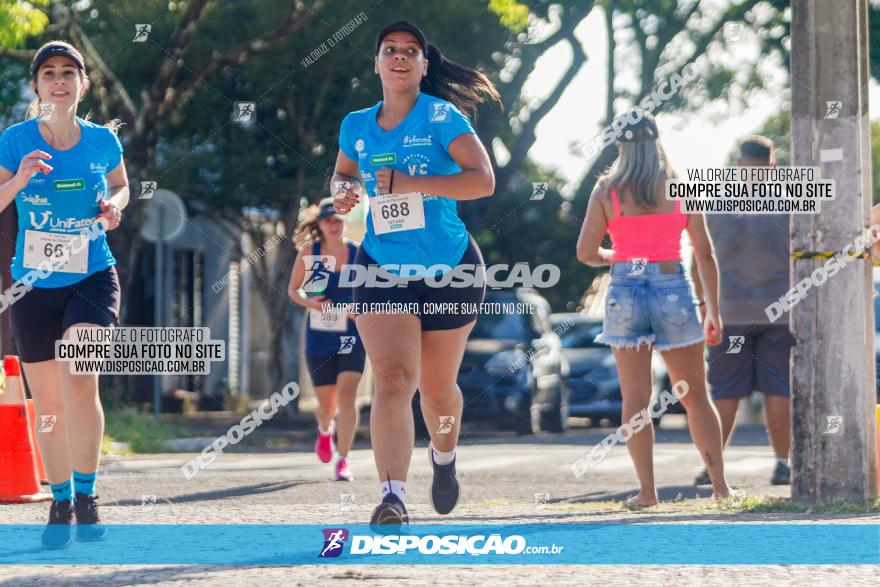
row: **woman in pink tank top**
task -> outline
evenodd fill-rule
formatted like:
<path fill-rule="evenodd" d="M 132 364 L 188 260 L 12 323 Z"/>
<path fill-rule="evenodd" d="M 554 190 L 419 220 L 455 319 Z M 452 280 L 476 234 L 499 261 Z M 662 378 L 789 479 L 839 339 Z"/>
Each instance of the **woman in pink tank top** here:
<path fill-rule="evenodd" d="M 724 478 L 720 421 L 707 389 L 703 344 L 719 345 L 722 327 L 718 306 L 718 268 L 702 214 L 683 215 L 677 202 L 673 207 L 664 197 L 666 178 L 677 177 L 667 160 L 653 115 L 638 109 L 639 122 L 627 126 L 618 140 L 619 156 L 599 181 L 590 199 L 577 246 L 578 260 L 593 267 L 611 265 L 611 283 L 607 294 L 603 330 L 596 340 L 612 347 L 620 377 L 622 400 L 622 430 L 640 482 L 640 493 L 626 501 L 628 507 L 640 508 L 655 506 L 659 501 L 653 470 L 653 428 L 651 417 L 662 413 L 668 405 L 680 400 L 686 409 L 690 432 L 710 475 L 715 498 L 729 497 L 731 491 Z M 681 262 L 680 240 L 685 229 L 690 239 L 707 299 L 696 303 Z M 652 351 L 661 353 L 672 381 L 672 391 L 666 391 L 652 404 Z M 582 474 L 593 465 L 587 456 L 573 467 Z M 706 317 L 701 326 L 696 306 L 706 304 Z M 606 232 L 611 237 L 612 249 L 601 247 Z"/>

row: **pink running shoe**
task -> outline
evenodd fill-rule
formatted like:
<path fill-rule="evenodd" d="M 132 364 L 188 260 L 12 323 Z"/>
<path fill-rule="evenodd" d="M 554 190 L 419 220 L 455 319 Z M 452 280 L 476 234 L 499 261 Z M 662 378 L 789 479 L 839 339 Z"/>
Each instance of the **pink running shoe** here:
<path fill-rule="evenodd" d="M 334 426 L 331 422 L 329 433 L 325 435 L 321 433 L 320 426 L 318 429 L 318 436 L 315 445 L 315 451 L 319 459 L 324 463 L 328 463 L 331 461 L 334 450 L 333 442 L 332 438 Z"/>
<path fill-rule="evenodd" d="M 350 471 L 347 466 L 347 462 L 345 457 L 339 457 L 336 464 L 335 473 L 335 480 L 340 481 L 353 481 L 353 475 Z"/>

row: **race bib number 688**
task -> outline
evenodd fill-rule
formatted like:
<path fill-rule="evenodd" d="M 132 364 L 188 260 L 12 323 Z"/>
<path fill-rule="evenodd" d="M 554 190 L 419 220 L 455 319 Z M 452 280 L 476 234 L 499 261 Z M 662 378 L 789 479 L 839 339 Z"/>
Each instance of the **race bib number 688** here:
<path fill-rule="evenodd" d="M 412 192 L 404 194 L 386 194 L 370 198 L 370 213 L 375 233 L 379 235 L 391 232 L 400 232 L 408 230 L 420 229 L 425 227 L 424 207 L 421 193 Z"/>

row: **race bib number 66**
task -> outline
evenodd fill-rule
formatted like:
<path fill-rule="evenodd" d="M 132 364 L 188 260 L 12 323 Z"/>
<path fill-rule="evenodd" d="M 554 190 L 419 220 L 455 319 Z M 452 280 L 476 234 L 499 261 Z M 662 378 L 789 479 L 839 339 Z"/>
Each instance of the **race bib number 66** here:
<path fill-rule="evenodd" d="M 387 233 L 393 233 L 424 228 L 425 224 L 424 206 L 421 193 L 413 192 L 404 194 L 386 194 L 370 198 L 370 213 L 375 233 L 379 235 Z"/>
<path fill-rule="evenodd" d="M 53 265 L 55 270 L 64 272 L 85 274 L 88 268 L 88 245 L 82 246 L 78 241 L 83 237 L 79 235 L 69 235 L 29 230 L 25 230 L 23 267 L 29 269 L 39 268 L 41 264 L 47 261 Z"/>

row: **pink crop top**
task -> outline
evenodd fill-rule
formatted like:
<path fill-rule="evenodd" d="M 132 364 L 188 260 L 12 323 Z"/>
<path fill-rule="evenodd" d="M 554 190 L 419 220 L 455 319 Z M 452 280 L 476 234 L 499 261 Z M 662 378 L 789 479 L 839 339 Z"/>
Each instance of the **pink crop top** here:
<path fill-rule="evenodd" d="M 615 261 L 627 261 L 638 258 L 647 258 L 648 262 L 681 261 L 681 233 L 687 227 L 688 216 L 680 211 L 680 202 L 676 200 L 676 207 L 674 212 L 658 214 L 645 214 L 622 217 L 616 188 L 611 188 L 611 196 L 615 215 L 608 222 L 607 230 L 612 240 Z"/>

